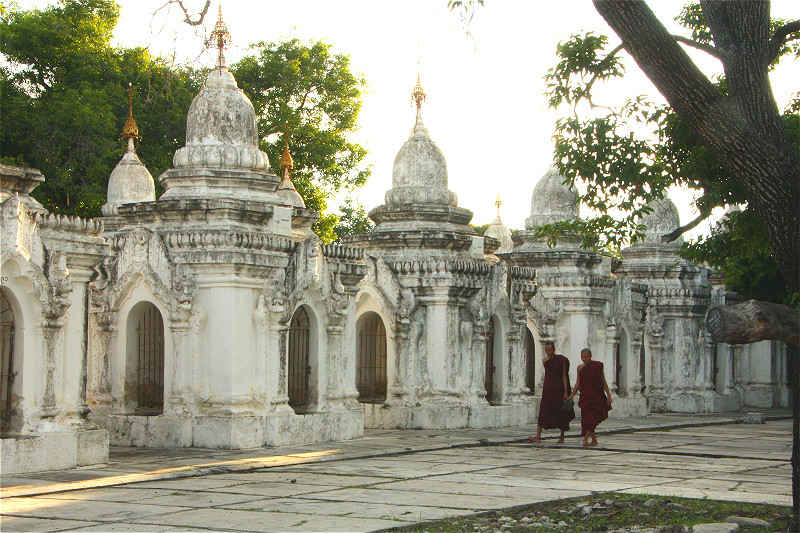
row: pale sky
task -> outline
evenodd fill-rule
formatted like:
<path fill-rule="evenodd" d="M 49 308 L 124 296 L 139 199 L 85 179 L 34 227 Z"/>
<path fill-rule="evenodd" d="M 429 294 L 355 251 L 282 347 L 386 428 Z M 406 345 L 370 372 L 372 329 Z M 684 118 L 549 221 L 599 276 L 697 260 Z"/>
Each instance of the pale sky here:
<path fill-rule="evenodd" d="M 467 34 L 458 16 L 447 9 L 447 0 L 290 0 L 276 1 L 224 0 L 223 15 L 233 38 L 233 47 L 225 53 L 231 64 L 247 53 L 248 43 L 296 38 L 306 41 L 325 39 L 338 52 L 350 55 L 353 71 L 363 74 L 368 84 L 359 121 L 360 129 L 352 138 L 368 149 L 367 163 L 373 167 L 373 177 L 354 195 L 369 210 L 383 203 L 384 192 L 391 187 L 391 170 L 395 155 L 408 136 L 415 118 L 410 96 L 419 68 L 428 99 L 422 112 L 427 129 L 447 160 L 450 189 L 458 195 L 458 205 L 474 212 L 473 224 L 488 224 L 496 215 L 495 198 L 501 194 L 503 222 L 513 229 L 523 228 L 535 183 L 552 163 L 552 131 L 558 114 L 546 107 L 544 75 L 555 62 L 556 43 L 583 29 L 609 35 L 612 47 L 620 42 L 587 0 L 487 0 L 486 6 L 478 10 Z M 213 65 L 213 54 L 203 53 L 203 31 L 181 23 L 182 13 L 173 5 L 154 14 L 167 0 L 119 0 L 122 15 L 115 34 L 117 46 L 149 46 L 153 53 L 201 66 Z M 661 98 L 632 64 L 624 81 L 608 89 L 609 98 L 649 94 L 655 99 Z M 782 69 L 773 89 L 781 107 L 798 88 L 799 72 L 796 64 Z M 664 23 L 678 31 L 671 19 L 679 13 L 683 0 L 661 0 L 649 3 Z M 774 0 L 773 17 L 800 18 L 800 3 L 795 0 Z M 686 194 L 671 193 L 685 224 L 695 214 Z M 692 55 L 705 71 L 717 68 L 715 61 L 694 50 Z M 217 0 L 213 1 L 205 26 L 208 32 L 216 20 Z M 19 0 L 23 8 L 53 3 L 47 0 Z M 185 0 L 184 4 L 200 8 L 203 0 Z"/>

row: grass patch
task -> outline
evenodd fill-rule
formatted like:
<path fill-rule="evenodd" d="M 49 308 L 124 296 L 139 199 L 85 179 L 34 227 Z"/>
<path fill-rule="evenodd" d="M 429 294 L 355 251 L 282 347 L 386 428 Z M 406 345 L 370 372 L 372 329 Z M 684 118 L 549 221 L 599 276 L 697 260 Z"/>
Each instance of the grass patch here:
<path fill-rule="evenodd" d="M 500 531 L 504 533 L 589 532 L 609 532 L 637 526 L 642 528 L 673 525 L 690 526 L 703 523 L 722 522 L 730 516 L 738 516 L 756 518 L 770 522 L 769 527 L 740 526 L 738 533 L 768 533 L 787 530 L 792 508 L 772 505 L 731 502 L 645 495 L 633 495 L 610 493 L 600 493 L 593 496 L 533 504 L 502 511 L 493 511 L 467 517 L 446 519 L 391 530 L 408 533 L 435 533 L 488 532 Z"/>

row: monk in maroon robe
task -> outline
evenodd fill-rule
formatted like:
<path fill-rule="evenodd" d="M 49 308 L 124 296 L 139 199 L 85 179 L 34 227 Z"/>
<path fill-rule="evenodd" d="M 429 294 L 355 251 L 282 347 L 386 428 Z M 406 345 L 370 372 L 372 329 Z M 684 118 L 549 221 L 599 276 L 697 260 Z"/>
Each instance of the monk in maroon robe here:
<path fill-rule="evenodd" d="M 593 446 L 597 445 L 595 430 L 598 424 L 607 418 L 608 412 L 611 408 L 612 399 L 610 391 L 604 376 L 603 365 L 600 361 L 593 361 L 591 351 L 587 348 L 581 351 L 582 364 L 577 368 L 577 381 L 574 390 L 570 396 L 571 399 L 576 393 L 580 393 L 579 407 L 581 408 L 581 423 L 584 446 Z"/>
<path fill-rule="evenodd" d="M 568 379 L 569 367 L 569 360 L 562 355 L 556 353 L 552 341 L 544 344 L 545 356 L 543 362 L 545 370 L 536 436 L 529 437 L 530 442 L 541 442 L 542 429 L 560 429 L 561 433 L 558 442 L 564 443 L 564 433 L 569 430 L 569 423 L 574 417 L 574 411 L 568 411 L 564 409 L 564 402 L 569 396 L 571 392 Z"/>

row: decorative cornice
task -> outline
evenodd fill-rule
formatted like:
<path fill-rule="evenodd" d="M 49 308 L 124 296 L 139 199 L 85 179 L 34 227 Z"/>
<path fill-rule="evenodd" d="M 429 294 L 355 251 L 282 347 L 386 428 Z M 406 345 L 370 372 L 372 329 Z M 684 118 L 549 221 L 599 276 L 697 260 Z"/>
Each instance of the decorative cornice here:
<path fill-rule="evenodd" d="M 256 250 L 286 252 L 292 252 L 296 244 L 288 238 L 258 232 L 236 231 L 222 229 L 218 230 L 192 231 L 176 231 L 166 232 L 162 234 L 166 244 L 170 250 L 202 249 L 215 248 Z"/>
<path fill-rule="evenodd" d="M 88 235 L 101 235 L 104 229 L 102 220 L 93 218 L 89 219 L 73 216 L 34 212 L 32 215 L 32 221 L 43 229 L 51 229 L 60 231 L 84 233 Z"/>
<path fill-rule="evenodd" d="M 420 274 L 424 275 L 435 274 L 441 274 L 464 275 L 482 277 L 489 276 L 491 272 L 492 266 L 487 262 L 480 260 L 458 259 L 443 259 L 431 259 L 398 261 L 388 261 L 390 267 L 394 273 L 403 275 L 406 274 Z"/>
<path fill-rule="evenodd" d="M 363 260 L 364 256 L 364 250 L 361 248 L 350 247 L 338 244 L 326 244 L 321 246 L 324 257 L 330 260 L 342 259 L 343 260 Z"/>

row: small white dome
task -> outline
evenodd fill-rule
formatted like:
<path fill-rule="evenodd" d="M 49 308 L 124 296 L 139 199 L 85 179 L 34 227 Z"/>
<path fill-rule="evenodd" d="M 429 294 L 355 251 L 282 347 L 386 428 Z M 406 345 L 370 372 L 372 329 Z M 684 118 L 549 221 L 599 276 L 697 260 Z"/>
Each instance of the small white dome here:
<path fill-rule="evenodd" d="M 457 205 L 457 198 L 454 192 L 448 190 L 448 181 L 446 161 L 441 151 L 430 138 L 426 129 L 418 123 L 414 128 L 410 137 L 402 146 L 394 160 L 392 180 L 393 186 L 385 195 L 385 201 L 387 205 L 422 203 L 433 203 L 453 206 Z"/>
<path fill-rule="evenodd" d="M 500 247 L 494 253 L 506 253 L 511 252 L 513 248 L 512 233 L 510 229 L 504 225 L 498 216 L 487 228 L 484 235 L 490 237 L 497 239 L 500 243 Z"/>
<path fill-rule="evenodd" d="M 542 225 L 575 219 L 579 218 L 578 193 L 563 183 L 564 179 L 555 168 L 551 167 L 539 181 L 533 191 L 531 203 L 531 215 L 526 220 L 526 229 L 531 230 Z"/>
<path fill-rule="evenodd" d="M 264 170 L 269 168 L 267 155 L 259 150 L 256 115 L 252 104 L 242 90 L 238 88 L 235 78 L 225 66 L 214 69 L 210 72 L 203 87 L 193 100 L 187 115 L 186 146 L 179 149 L 175 154 L 173 162 L 175 168 L 188 167 L 235 168 Z"/>
<path fill-rule="evenodd" d="M 648 214 L 644 215 L 639 222 L 647 227 L 645 233 L 644 243 L 677 246 L 683 241 L 682 235 L 670 243 L 662 243 L 661 238 L 662 236 L 671 232 L 680 227 L 680 220 L 678 211 L 675 205 L 668 197 L 651 201 L 648 205 L 653 211 Z"/>
<path fill-rule="evenodd" d="M 113 170 L 109 178 L 106 203 L 101 208 L 102 214 L 106 216 L 116 214 L 117 207 L 125 203 L 146 202 L 155 201 L 155 189 L 153 177 L 139 159 L 134 149 L 133 140 L 129 138 L 127 151 Z"/>

